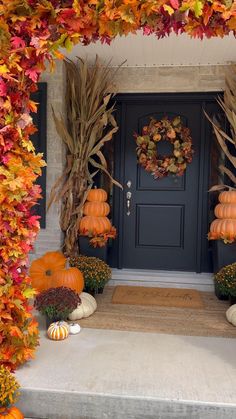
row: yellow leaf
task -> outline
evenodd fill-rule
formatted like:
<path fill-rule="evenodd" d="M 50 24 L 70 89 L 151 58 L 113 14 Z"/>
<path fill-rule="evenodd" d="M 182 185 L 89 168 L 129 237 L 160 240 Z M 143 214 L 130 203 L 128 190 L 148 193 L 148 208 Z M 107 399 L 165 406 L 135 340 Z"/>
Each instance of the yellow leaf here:
<path fill-rule="evenodd" d="M 163 7 L 165 11 L 167 11 L 169 15 L 172 15 L 174 13 L 174 9 L 170 6 L 168 5 L 164 5 Z"/>
<path fill-rule="evenodd" d="M 0 74 L 8 73 L 9 71 L 9 70 L 5 64 L 1 65 L 0 66 Z"/>

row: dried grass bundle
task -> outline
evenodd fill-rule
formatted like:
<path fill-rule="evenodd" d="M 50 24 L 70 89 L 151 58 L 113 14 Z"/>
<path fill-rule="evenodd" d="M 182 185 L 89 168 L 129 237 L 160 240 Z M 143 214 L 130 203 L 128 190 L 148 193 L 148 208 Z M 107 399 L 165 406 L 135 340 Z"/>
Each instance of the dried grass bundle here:
<path fill-rule="evenodd" d="M 60 225 L 62 230 L 65 234 L 63 250 L 67 256 L 75 256 L 78 252 L 78 230 L 83 208 L 87 195 L 93 184 L 93 179 L 97 172 L 101 170 L 106 173 L 114 184 L 121 187 L 121 185 L 113 179 L 107 169 L 107 163 L 102 151 L 104 144 L 112 139 L 118 128 L 117 124 L 113 116 L 114 105 L 110 105 L 110 100 L 114 93 L 113 81 L 116 70 L 110 68 L 109 63 L 105 66 L 101 66 L 97 56 L 93 67 L 89 67 L 86 61 L 79 58 L 76 64 L 69 60 L 65 60 L 67 86 L 66 97 L 67 125 L 62 117 L 58 118 L 53 109 L 53 116 L 58 134 L 66 145 L 67 157 L 65 168 L 63 173 L 52 188 L 48 208 L 54 202 L 61 201 Z"/>
<path fill-rule="evenodd" d="M 225 115 L 230 125 L 231 137 L 219 126 L 205 113 L 206 116 L 211 123 L 213 127 L 217 140 L 222 151 L 224 155 L 229 161 L 236 170 L 236 65 L 232 65 L 227 69 L 225 81 L 226 85 L 223 99 L 219 97 L 217 100 Z M 219 167 L 220 172 L 228 177 L 234 185 L 234 187 L 224 184 L 214 185 L 209 191 L 219 191 L 225 189 L 236 189 L 236 178 L 235 173 L 231 170 L 224 164 L 220 164 Z"/>

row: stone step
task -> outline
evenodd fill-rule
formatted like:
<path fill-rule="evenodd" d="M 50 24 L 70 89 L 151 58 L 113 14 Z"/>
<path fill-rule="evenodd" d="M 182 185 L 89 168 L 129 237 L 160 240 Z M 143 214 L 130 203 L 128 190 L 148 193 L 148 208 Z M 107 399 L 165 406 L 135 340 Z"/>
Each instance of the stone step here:
<path fill-rule="evenodd" d="M 40 346 L 33 361 L 17 370 L 17 378 L 21 385 L 21 395 L 18 405 L 27 417 L 41 419 L 169 419 L 236 419 L 236 382 L 235 365 L 236 339 L 197 337 L 91 329 L 82 329 L 81 333 L 58 342 L 47 339 L 45 330 L 41 332 Z"/>

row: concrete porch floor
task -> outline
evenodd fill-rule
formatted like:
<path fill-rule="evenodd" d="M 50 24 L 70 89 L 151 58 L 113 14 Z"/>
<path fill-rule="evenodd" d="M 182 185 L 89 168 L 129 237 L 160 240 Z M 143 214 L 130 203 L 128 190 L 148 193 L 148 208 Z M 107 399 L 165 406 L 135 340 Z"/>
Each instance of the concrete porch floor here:
<path fill-rule="evenodd" d="M 61 419 L 98 418 L 151 419 L 232 419 L 236 417 L 236 339 L 196 337 L 90 329 L 82 329 L 81 334 L 70 336 L 66 341 L 54 342 L 46 338 L 44 328 L 42 328 L 40 344 L 35 359 L 17 371 L 17 377 L 21 385 L 21 397 L 18 405 L 27 417 L 34 418 Z"/>

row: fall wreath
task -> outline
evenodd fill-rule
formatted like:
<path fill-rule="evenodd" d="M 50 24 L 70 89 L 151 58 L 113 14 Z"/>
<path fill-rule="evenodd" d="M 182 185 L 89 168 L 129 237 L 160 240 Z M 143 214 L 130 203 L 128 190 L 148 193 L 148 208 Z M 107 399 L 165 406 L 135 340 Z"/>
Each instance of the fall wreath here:
<path fill-rule="evenodd" d="M 136 150 L 137 154 L 138 162 L 145 170 L 153 175 L 155 179 L 165 177 L 172 174 L 173 175 L 179 176 L 183 175 L 188 163 L 192 161 L 193 152 L 192 145 L 192 139 L 190 135 L 190 130 L 182 124 L 180 117 L 176 117 L 170 121 L 168 118 L 164 118 L 158 121 L 152 118 L 149 125 L 142 127 L 142 135 L 134 134 L 135 139 L 137 146 Z M 173 146 L 173 155 L 164 156 L 158 155 L 158 143 L 162 140 L 169 141 Z"/>

